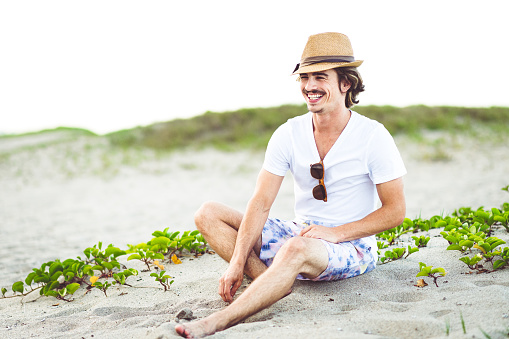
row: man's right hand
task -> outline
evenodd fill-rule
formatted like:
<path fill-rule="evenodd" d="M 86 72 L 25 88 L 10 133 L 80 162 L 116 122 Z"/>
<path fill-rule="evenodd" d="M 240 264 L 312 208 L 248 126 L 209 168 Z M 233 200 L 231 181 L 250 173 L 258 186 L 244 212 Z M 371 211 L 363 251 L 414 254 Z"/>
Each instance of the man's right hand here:
<path fill-rule="evenodd" d="M 242 266 L 231 264 L 219 280 L 219 285 L 218 292 L 222 299 L 226 302 L 231 303 L 236 292 L 241 285 L 243 280 L 244 275 L 244 271 Z"/>

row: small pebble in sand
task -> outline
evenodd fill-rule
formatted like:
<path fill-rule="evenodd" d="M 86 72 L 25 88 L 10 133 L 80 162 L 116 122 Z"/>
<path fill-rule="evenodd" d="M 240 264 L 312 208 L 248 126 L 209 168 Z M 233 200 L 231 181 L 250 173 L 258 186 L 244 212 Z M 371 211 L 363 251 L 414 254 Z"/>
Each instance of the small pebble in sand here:
<path fill-rule="evenodd" d="M 177 313 L 176 318 L 179 320 L 183 320 L 181 319 L 188 320 L 192 320 L 197 318 L 193 315 L 193 314 L 192 310 L 188 308 L 185 308 L 183 309 Z"/>

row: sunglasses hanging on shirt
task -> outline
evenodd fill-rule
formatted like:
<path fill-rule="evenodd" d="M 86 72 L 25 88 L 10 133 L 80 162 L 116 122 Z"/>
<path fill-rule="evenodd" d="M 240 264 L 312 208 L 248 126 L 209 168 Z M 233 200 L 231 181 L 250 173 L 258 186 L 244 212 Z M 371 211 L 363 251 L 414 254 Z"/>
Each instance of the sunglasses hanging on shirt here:
<path fill-rule="evenodd" d="M 313 197 L 318 200 L 322 200 L 327 203 L 327 194 L 326 189 L 324 183 L 324 167 L 323 162 L 321 159 L 319 163 L 311 164 L 310 167 L 310 172 L 312 177 L 318 180 L 319 180 L 319 184 L 313 188 L 312 193 L 313 193 Z"/>

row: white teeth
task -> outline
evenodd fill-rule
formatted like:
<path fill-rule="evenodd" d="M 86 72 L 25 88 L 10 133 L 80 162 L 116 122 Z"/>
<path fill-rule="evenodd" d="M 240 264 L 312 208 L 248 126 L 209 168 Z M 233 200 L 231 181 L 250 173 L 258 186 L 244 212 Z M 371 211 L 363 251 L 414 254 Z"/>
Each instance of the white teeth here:
<path fill-rule="evenodd" d="M 316 100 L 314 99 L 318 99 L 323 95 L 313 94 L 308 94 L 308 97 L 311 99 Z"/>

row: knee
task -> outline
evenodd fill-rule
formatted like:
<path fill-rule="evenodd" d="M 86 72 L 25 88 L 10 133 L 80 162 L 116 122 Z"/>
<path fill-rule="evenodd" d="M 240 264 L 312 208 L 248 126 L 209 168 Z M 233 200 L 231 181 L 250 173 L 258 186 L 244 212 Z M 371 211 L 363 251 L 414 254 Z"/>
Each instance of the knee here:
<path fill-rule="evenodd" d="M 202 204 L 201 206 L 196 212 L 194 216 L 194 220 L 197 228 L 202 234 L 206 230 L 210 220 L 214 218 L 214 212 L 217 211 L 218 205 L 219 204 L 214 202 L 210 201 Z"/>
<path fill-rule="evenodd" d="M 283 245 L 278 253 L 281 260 L 284 260 L 284 262 L 296 262 L 301 263 L 306 260 L 307 247 L 306 240 L 301 237 L 294 237 L 286 241 L 284 245 Z"/>

